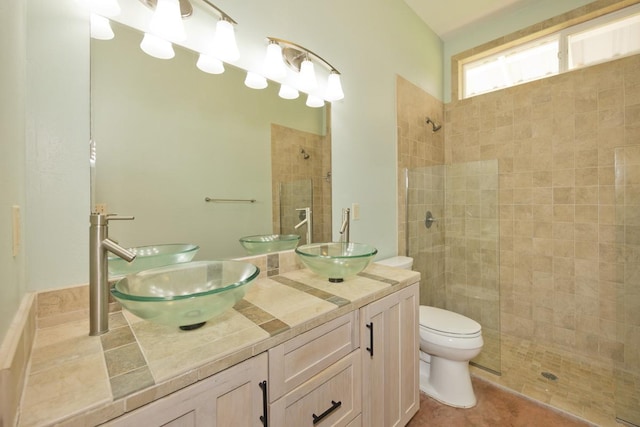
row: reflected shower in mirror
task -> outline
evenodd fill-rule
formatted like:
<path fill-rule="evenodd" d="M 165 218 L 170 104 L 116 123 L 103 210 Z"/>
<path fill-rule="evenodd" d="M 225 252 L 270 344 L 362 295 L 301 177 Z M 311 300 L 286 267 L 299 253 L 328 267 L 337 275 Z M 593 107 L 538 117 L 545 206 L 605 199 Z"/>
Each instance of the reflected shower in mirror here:
<path fill-rule="evenodd" d="M 204 73 L 196 68 L 197 54 L 176 46 L 176 56 L 170 62 L 145 55 L 139 48 L 142 33 L 113 22 L 116 37 L 109 41 L 91 40 L 91 112 L 92 140 L 95 145 L 95 168 L 92 186 L 92 204 L 105 204 L 108 212 L 135 215 L 135 221 L 115 224 L 122 245 L 139 246 L 163 243 L 192 243 L 201 246 L 197 259 L 233 258 L 247 255 L 238 240 L 241 236 L 280 233 L 279 189 L 282 183 L 310 178 L 313 190 L 312 203 L 319 235 L 330 231 L 331 182 L 325 178 L 330 172 L 330 136 L 327 107 L 316 109 L 305 107 L 304 99 L 286 100 L 279 97 L 277 84 L 259 92 L 243 85 L 244 73 L 230 65 L 222 76 Z M 234 201 L 204 202 L 207 197 Z M 302 148 L 310 156 L 306 159 L 299 153 Z"/>

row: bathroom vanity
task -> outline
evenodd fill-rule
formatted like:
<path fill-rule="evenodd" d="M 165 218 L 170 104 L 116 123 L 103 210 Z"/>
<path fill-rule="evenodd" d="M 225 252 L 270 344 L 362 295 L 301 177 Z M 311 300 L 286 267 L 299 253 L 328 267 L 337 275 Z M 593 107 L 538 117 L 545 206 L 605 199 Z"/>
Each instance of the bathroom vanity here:
<path fill-rule="evenodd" d="M 97 372 L 83 384 L 74 384 L 73 379 L 50 378 L 48 385 L 32 371 L 26 381 L 19 425 L 91 425 L 104 424 L 116 426 L 146 425 L 201 426 L 403 426 L 419 410 L 418 369 L 418 293 L 419 273 L 372 264 L 364 272 L 341 283 L 331 283 L 304 268 L 269 276 L 265 274 L 255 281 L 240 303 L 199 330 L 186 331 L 142 321 L 129 313 L 111 313 L 127 321 L 112 322 L 110 334 L 125 335 L 125 328 L 130 328 L 132 339 L 125 346 L 116 346 L 112 338 L 81 336 L 73 339 L 83 343 L 100 338 L 102 354 L 96 355 L 92 368 Z M 46 360 L 46 346 L 58 346 L 55 327 L 37 330 L 32 357 L 36 367 L 75 364 L 73 356 L 61 350 L 49 351 L 53 360 Z M 144 366 L 122 368 L 111 354 L 126 347 L 138 349 Z M 54 404 L 36 398 L 44 389 L 58 393 Z M 123 386 L 123 376 L 131 372 L 136 374 Z M 96 394 L 96 388 L 106 389 L 108 393 Z"/>

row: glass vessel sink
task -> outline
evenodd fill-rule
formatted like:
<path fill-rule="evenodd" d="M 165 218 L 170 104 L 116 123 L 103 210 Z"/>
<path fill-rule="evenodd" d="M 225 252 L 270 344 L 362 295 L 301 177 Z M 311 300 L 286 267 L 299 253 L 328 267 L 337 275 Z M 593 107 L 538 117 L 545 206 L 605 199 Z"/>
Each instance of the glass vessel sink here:
<path fill-rule="evenodd" d="M 248 254 L 253 255 L 272 252 L 276 252 L 293 249 L 297 246 L 300 240 L 300 236 L 295 234 L 279 235 L 281 234 L 272 234 L 270 235 L 258 235 L 246 236 L 239 239 L 240 243 L 244 247 Z"/>
<path fill-rule="evenodd" d="M 367 267 L 378 252 L 376 248 L 367 244 L 357 243 L 344 243 L 334 242 L 332 243 L 318 243 L 305 245 L 298 247 L 295 251 L 305 266 L 320 276 L 328 278 L 330 282 L 341 282 L 347 277 L 355 275 L 363 270 Z"/>
<path fill-rule="evenodd" d="M 108 271 L 111 276 L 116 276 L 136 273 L 145 270 L 163 266 L 191 261 L 199 250 L 199 246 L 191 244 L 164 244 L 160 245 L 145 246 L 130 248 L 129 250 L 136 254 L 136 258 L 130 263 L 116 256 L 108 256 Z"/>
<path fill-rule="evenodd" d="M 248 286 L 259 274 L 259 268 L 252 264 L 238 261 L 228 261 L 197 261 L 156 268 L 129 275 L 119 280 L 111 290 L 112 295 L 128 310 L 140 318 L 153 322 L 171 326 L 177 326 L 185 330 L 194 329 L 203 325 L 207 321 L 229 309 L 243 298 Z"/>

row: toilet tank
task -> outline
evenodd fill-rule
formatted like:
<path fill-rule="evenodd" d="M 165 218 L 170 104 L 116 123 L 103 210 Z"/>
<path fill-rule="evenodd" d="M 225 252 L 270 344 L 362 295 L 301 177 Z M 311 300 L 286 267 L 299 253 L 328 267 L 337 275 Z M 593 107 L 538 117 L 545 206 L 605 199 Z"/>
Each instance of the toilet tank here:
<path fill-rule="evenodd" d="M 382 265 L 410 270 L 412 269 L 413 262 L 413 258 L 404 256 L 398 256 L 384 259 L 375 262 Z"/>

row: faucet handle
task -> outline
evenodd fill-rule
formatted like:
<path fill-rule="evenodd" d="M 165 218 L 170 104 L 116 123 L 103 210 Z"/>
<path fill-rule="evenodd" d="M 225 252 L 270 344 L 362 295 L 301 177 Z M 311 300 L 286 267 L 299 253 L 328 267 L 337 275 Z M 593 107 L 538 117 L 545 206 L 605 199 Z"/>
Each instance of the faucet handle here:
<path fill-rule="evenodd" d="M 118 216 L 118 214 L 106 214 L 107 220 L 133 220 L 136 218 L 133 216 Z"/>

